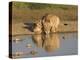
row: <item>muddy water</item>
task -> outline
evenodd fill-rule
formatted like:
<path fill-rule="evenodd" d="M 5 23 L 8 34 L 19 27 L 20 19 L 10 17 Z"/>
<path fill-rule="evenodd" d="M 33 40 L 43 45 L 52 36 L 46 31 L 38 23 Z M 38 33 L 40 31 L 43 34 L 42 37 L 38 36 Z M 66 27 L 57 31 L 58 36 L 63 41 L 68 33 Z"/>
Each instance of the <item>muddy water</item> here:
<path fill-rule="evenodd" d="M 70 55 L 75 55 L 79 52 L 77 51 L 78 49 L 78 45 L 77 47 L 78 43 L 78 39 L 76 31 L 75 33 L 59 33 L 53 34 L 43 35 L 45 34 L 39 35 L 28 35 L 17 37 L 18 38 L 17 40 L 14 36 L 12 42 L 12 57 L 15 58 L 21 58 L 34 57 L 38 57 L 51 56 L 55 56 Z"/>

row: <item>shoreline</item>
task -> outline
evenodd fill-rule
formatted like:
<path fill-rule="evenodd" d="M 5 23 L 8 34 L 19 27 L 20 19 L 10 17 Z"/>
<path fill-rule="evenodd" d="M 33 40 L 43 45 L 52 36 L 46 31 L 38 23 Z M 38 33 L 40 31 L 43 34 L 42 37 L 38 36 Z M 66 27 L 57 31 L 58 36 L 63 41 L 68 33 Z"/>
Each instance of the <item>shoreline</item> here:
<path fill-rule="evenodd" d="M 22 23 L 15 23 L 17 24 L 13 23 L 12 24 L 12 28 L 11 26 L 12 30 L 13 31 L 8 31 L 12 33 L 8 34 L 13 36 L 22 35 L 30 35 L 35 33 L 31 31 L 30 32 L 30 28 L 29 25 L 25 25 L 22 21 Z M 59 27 L 55 33 L 65 33 L 68 32 L 66 33 L 71 32 L 77 32 L 78 30 L 78 28 L 77 21 L 61 21 Z M 31 26 L 33 26 L 32 24 Z M 66 24 L 67 24 L 67 25 L 66 26 Z"/>
<path fill-rule="evenodd" d="M 66 32 L 60 32 L 48 33 L 51 34 L 62 33 L 78 33 L 78 31 L 68 31 Z M 8 35 L 13 37 L 17 36 L 28 35 L 35 35 L 33 34 L 38 35 L 39 35 L 41 34 L 37 34 L 33 33 L 34 34 L 30 33 L 32 34 L 22 34 L 10 35 Z"/>

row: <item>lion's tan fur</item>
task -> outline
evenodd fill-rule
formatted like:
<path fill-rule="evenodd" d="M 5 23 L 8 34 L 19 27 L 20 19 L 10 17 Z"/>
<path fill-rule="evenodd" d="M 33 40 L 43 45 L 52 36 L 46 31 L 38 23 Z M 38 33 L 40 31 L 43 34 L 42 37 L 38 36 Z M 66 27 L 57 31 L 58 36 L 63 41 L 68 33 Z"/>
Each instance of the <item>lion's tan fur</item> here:
<path fill-rule="evenodd" d="M 42 20 L 40 20 L 36 23 L 36 27 L 34 28 L 34 32 L 37 33 L 41 33 L 42 31 L 46 33 L 55 32 L 56 32 L 56 30 L 58 27 L 60 23 L 60 20 L 58 16 L 51 14 L 46 14 Z"/>
<path fill-rule="evenodd" d="M 59 25 L 60 21 L 59 17 L 55 15 L 49 14 L 45 16 L 43 20 L 43 25 L 44 29 L 43 27 L 45 33 L 55 32 Z"/>
<path fill-rule="evenodd" d="M 34 31 L 36 34 L 40 34 L 42 31 L 42 25 L 40 19 L 37 23 L 36 21 L 36 27 L 35 25 Z"/>

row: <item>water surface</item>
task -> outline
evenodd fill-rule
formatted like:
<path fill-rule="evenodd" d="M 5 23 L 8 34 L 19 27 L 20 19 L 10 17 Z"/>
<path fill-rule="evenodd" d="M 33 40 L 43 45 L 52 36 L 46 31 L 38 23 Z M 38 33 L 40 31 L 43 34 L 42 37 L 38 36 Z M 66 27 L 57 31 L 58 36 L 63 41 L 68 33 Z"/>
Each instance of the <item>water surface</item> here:
<path fill-rule="evenodd" d="M 12 54 L 13 58 L 20 58 L 27 57 L 25 58 L 30 57 L 38 57 L 51 56 L 55 56 L 70 55 L 75 55 L 79 52 L 77 51 L 78 49 L 78 39 L 76 31 L 75 33 L 58 33 L 45 35 L 41 34 L 43 35 L 27 35 L 21 36 L 15 37 L 17 38 L 21 40 L 16 41 L 14 36 L 13 38 L 12 45 Z"/>

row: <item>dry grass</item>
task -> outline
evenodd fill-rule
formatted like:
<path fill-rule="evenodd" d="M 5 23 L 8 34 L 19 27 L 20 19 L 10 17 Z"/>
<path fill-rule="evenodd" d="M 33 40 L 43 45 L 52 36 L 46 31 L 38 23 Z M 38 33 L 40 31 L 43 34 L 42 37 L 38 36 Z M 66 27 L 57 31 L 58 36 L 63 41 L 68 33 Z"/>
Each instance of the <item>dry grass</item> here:
<path fill-rule="evenodd" d="M 55 8 L 51 9 L 50 8 L 46 9 L 37 9 L 39 10 L 34 9 L 34 10 L 23 8 L 16 8 L 14 7 L 12 11 L 13 14 L 12 15 L 13 18 L 12 19 L 13 23 L 24 22 L 30 21 L 28 20 L 34 21 L 41 18 L 44 14 L 49 13 L 51 13 L 60 17 L 61 20 L 69 20 L 67 21 L 73 20 L 77 20 L 77 7 L 74 6 L 73 8 L 63 9 L 59 8 Z"/>
<path fill-rule="evenodd" d="M 24 23 L 34 22 L 37 21 L 37 20 L 43 18 L 41 17 L 45 15 L 43 14 L 50 13 L 51 13 L 60 17 L 61 23 L 60 21 L 60 25 L 57 31 L 58 32 L 62 32 L 73 31 L 77 31 L 77 16 L 78 18 L 77 13 L 77 6 L 72 6 L 74 7 L 70 6 L 72 7 L 68 6 L 64 6 L 68 9 L 63 8 L 59 6 L 59 7 L 50 8 L 44 9 L 36 9 L 32 10 L 27 8 L 19 8 L 13 7 L 12 12 L 12 35 L 26 34 L 32 34 L 34 33 L 29 30 L 30 29 L 24 28 Z M 66 26 L 64 26 L 64 22 L 65 23 L 69 24 Z"/>

